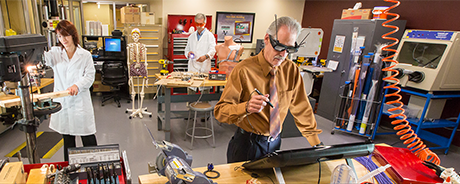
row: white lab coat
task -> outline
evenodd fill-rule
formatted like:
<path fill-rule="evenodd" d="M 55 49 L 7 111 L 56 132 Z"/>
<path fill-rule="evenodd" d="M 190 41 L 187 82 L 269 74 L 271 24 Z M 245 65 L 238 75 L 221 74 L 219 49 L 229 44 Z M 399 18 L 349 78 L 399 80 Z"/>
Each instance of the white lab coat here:
<path fill-rule="evenodd" d="M 216 52 L 215 47 L 216 45 L 216 41 L 214 36 L 210 31 L 205 28 L 205 29 L 202 36 L 201 37 L 198 41 L 197 34 L 198 31 L 193 32 L 188 38 L 188 39 L 184 54 L 189 60 L 188 63 L 188 71 L 191 72 L 209 73 L 211 69 L 211 58 L 213 58 Z M 208 54 L 210 57 L 203 62 L 198 62 L 195 60 L 206 54 Z M 189 58 L 188 57 L 188 54 L 191 50 L 195 55 L 194 59 Z"/>
<path fill-rule="evenodd" d="M 91 135 L 96 133 L 96 128 L 92 101 L 89 89 L 93 84 L 95 76 L 95 70 L 93 61 L 90 52 L 81 48 L 79 44 L 70 62 L 65 50 L 60 47 L 52 47 L 50 51 L 44 53 L 45 57 L 46 65 L 52 67 L 54 74 L 54 92 L 66 90 L 74 84 L 77 85 L 79 90 L 78 95 L 59 98 L 53 100 L 61 103 L 62 109 L 56 113 L 51 115 L 51 118 L 49 127 L 53 130 L 58 132 L 61 134 L 67 134 L 77 136 L 82 136 Z"/>

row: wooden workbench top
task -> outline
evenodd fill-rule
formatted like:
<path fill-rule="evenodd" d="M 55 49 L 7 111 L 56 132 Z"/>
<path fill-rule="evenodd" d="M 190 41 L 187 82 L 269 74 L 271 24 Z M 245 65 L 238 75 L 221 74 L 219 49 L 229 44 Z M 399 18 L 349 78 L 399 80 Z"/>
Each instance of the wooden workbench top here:
<path fill-rule="evenodd" d="M 214 170 L 219 171 L 221 176 L 217 179 L 213 179 L 214 182 L 221 183 L 246 183 L 246 181 L 251 179 L 251 173 L 257 173 L 260 177 L 256 179 L 262 183 L 278 183 L 272 169 L 264 170 L 257 170 L 251 171 L 243 170 L 241 166 L 244 162 L 238 162 L 229 164 L 215 165 Z M 310 165 L 292 167 L 286 167 L 281 169 L 286 183 L 317 183 L 319 172 L 318 174 L 319 164 L 312 164 Z M 331 175 L 335 167 L 341 164 L 347 164 L 343 158 L 339 160 L 336 160 L 321 162 L 321 183 L 330 183 Z M 140 184 L 146 184 L 159 183 L 163 184 L 168 181 L 166 177 L 155 174 L 148 174 L 144 175 L 140 175 L 138 178 Z M 358 176 L 363 176 L 369 172 L 357 161 L 352 160 Z M 203 172 L 207 170 L 207 167 L 202 167 L 198 168 L 194 168 L 193 171 Z"/>
<path fill-rule="evenodd" d="M 167 76 L 163 76 L 159 74 L 157 74 L 156 73 L 155 78 L 160 79 L 153 85 L 162 85 L 168 87 L 168 88 L 173 87 L 204 87 L 221 86 L 225 86 L 225 85 L 227 81 L 215 80 L 207 80 L 209 79 L 201 80 L 195 80 L 191 79 L 190 82 L 182 81 L 177 80 L 179 79 L 170 79 L 165 77 Z"/>

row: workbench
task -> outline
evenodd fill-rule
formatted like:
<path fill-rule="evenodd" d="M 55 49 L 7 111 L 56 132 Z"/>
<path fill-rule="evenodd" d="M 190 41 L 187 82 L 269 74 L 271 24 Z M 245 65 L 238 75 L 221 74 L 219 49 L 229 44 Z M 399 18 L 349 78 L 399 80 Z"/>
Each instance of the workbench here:
<path fill-rule="evenodd" d="M 213 80 L 209 80 L 197 81 L 191 83 L 193 84 L 188 84 L 168 82 L 165 76 L 157 75 L 156 78 L 160 80 L 154 84 L 159 88 L 164 87 L 165 89 L 165 94 L 160 93 L 157 100 L 158 108 L 157 114 L 158 124 L 158 130 L 162 130 L 165 132 L 165 136 L 164 140 L 170 141 L 170 131 L 171 133 L 170 123 L 171 119 L 175 119 L 187 117 L 189 111 L 171 111 L 171 103 L 186 102 L 192 102 L 196 101 L 201 97 L 200 101 L 208 101 L 219 100 L 221 95 L 220 90 L 216 90 L 214 93 L 208 94 L 202 94 L 184 95 L 172 95 L 171 88 L 186 87 L 205 87 L 224 86 L 226 83 L 226 81 Z M 165 109 L 163 110 L 162 106 L 163 102 L 165 105 Z M 164 122 L 164 127 L 162 126 Z"/>
<path fill-rule="evenodd" d="M 220 177 L 212 180 L 217 183 L 246 183 L 246 181 L 251 179 L 251 173 L 257 173 L 260 177 L 256 179 L 262 183 L 278 183 L 272 169 L 260 170 L 255 170 L 249 171 L 245 170 L 240 166 L 245 162 L 238 162 L 229 164 L 215 165 L 213 169 L 220 173 Z M 319 163 L 302 166 L 288 167 L 281 168 L 282 173 L 286 183 L 317 183 L 319 174 L 319 165 Z M 334 160 L 321 162 L 321 183 L 330 183 L 332 172 L 337 165 L 346 164 L 345 158 L 338 160 Z M 148 174 L 144 175 L 140 175 L 138 178 L 140 184 L 166 183 L 168 180 L 166 177 L 155 174 Z M 361 177 L 368 173 L 367 169 L 358 162 L 353 159 L 353 163 L 358 177 Z M 193 168 L 194 171 L 203 172 L 207 170 L 207 167 Z M 380 167 L 379 162 L 373 161 Z"/>

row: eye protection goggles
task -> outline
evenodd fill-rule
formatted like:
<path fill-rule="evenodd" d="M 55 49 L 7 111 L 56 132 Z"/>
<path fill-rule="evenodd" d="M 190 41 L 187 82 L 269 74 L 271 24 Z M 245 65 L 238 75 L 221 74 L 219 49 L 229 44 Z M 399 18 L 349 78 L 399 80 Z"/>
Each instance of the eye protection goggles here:
<path fill-rule="evenodd" d="M 274 50 L 281 52 L 285 50 L 289 53 L 294 53 L 298 51 L 299 47 L 299 46 L 296 41 L 295 46 L 287 46 L 283 44 L 282 44 L 277 40 L 273 39 L 271 35 L 269 35 L 270 42 Z"/>

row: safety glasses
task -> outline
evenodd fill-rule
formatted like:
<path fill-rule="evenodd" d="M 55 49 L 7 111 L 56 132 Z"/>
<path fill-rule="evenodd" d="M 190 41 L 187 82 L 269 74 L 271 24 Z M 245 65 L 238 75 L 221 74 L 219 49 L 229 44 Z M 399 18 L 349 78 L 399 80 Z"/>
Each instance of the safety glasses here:
<path fill-rule="evenodd" d="M 196 23 L 195 22 L 196 26 L 202 27 L 206 24 L 204 23 Z"/>
<path fill-rule="evenodd" d="M 298 51 L 299 47 L 296 41 L 295 46 L 287 46 L 282 44 L 277 40 L 273 39 L 271 35 L 269 35 L 270 42 L 274 50 L 279 51 L 277 52 L 281 52 L 285 50 L 289 53 L 294 53 Z"/>

